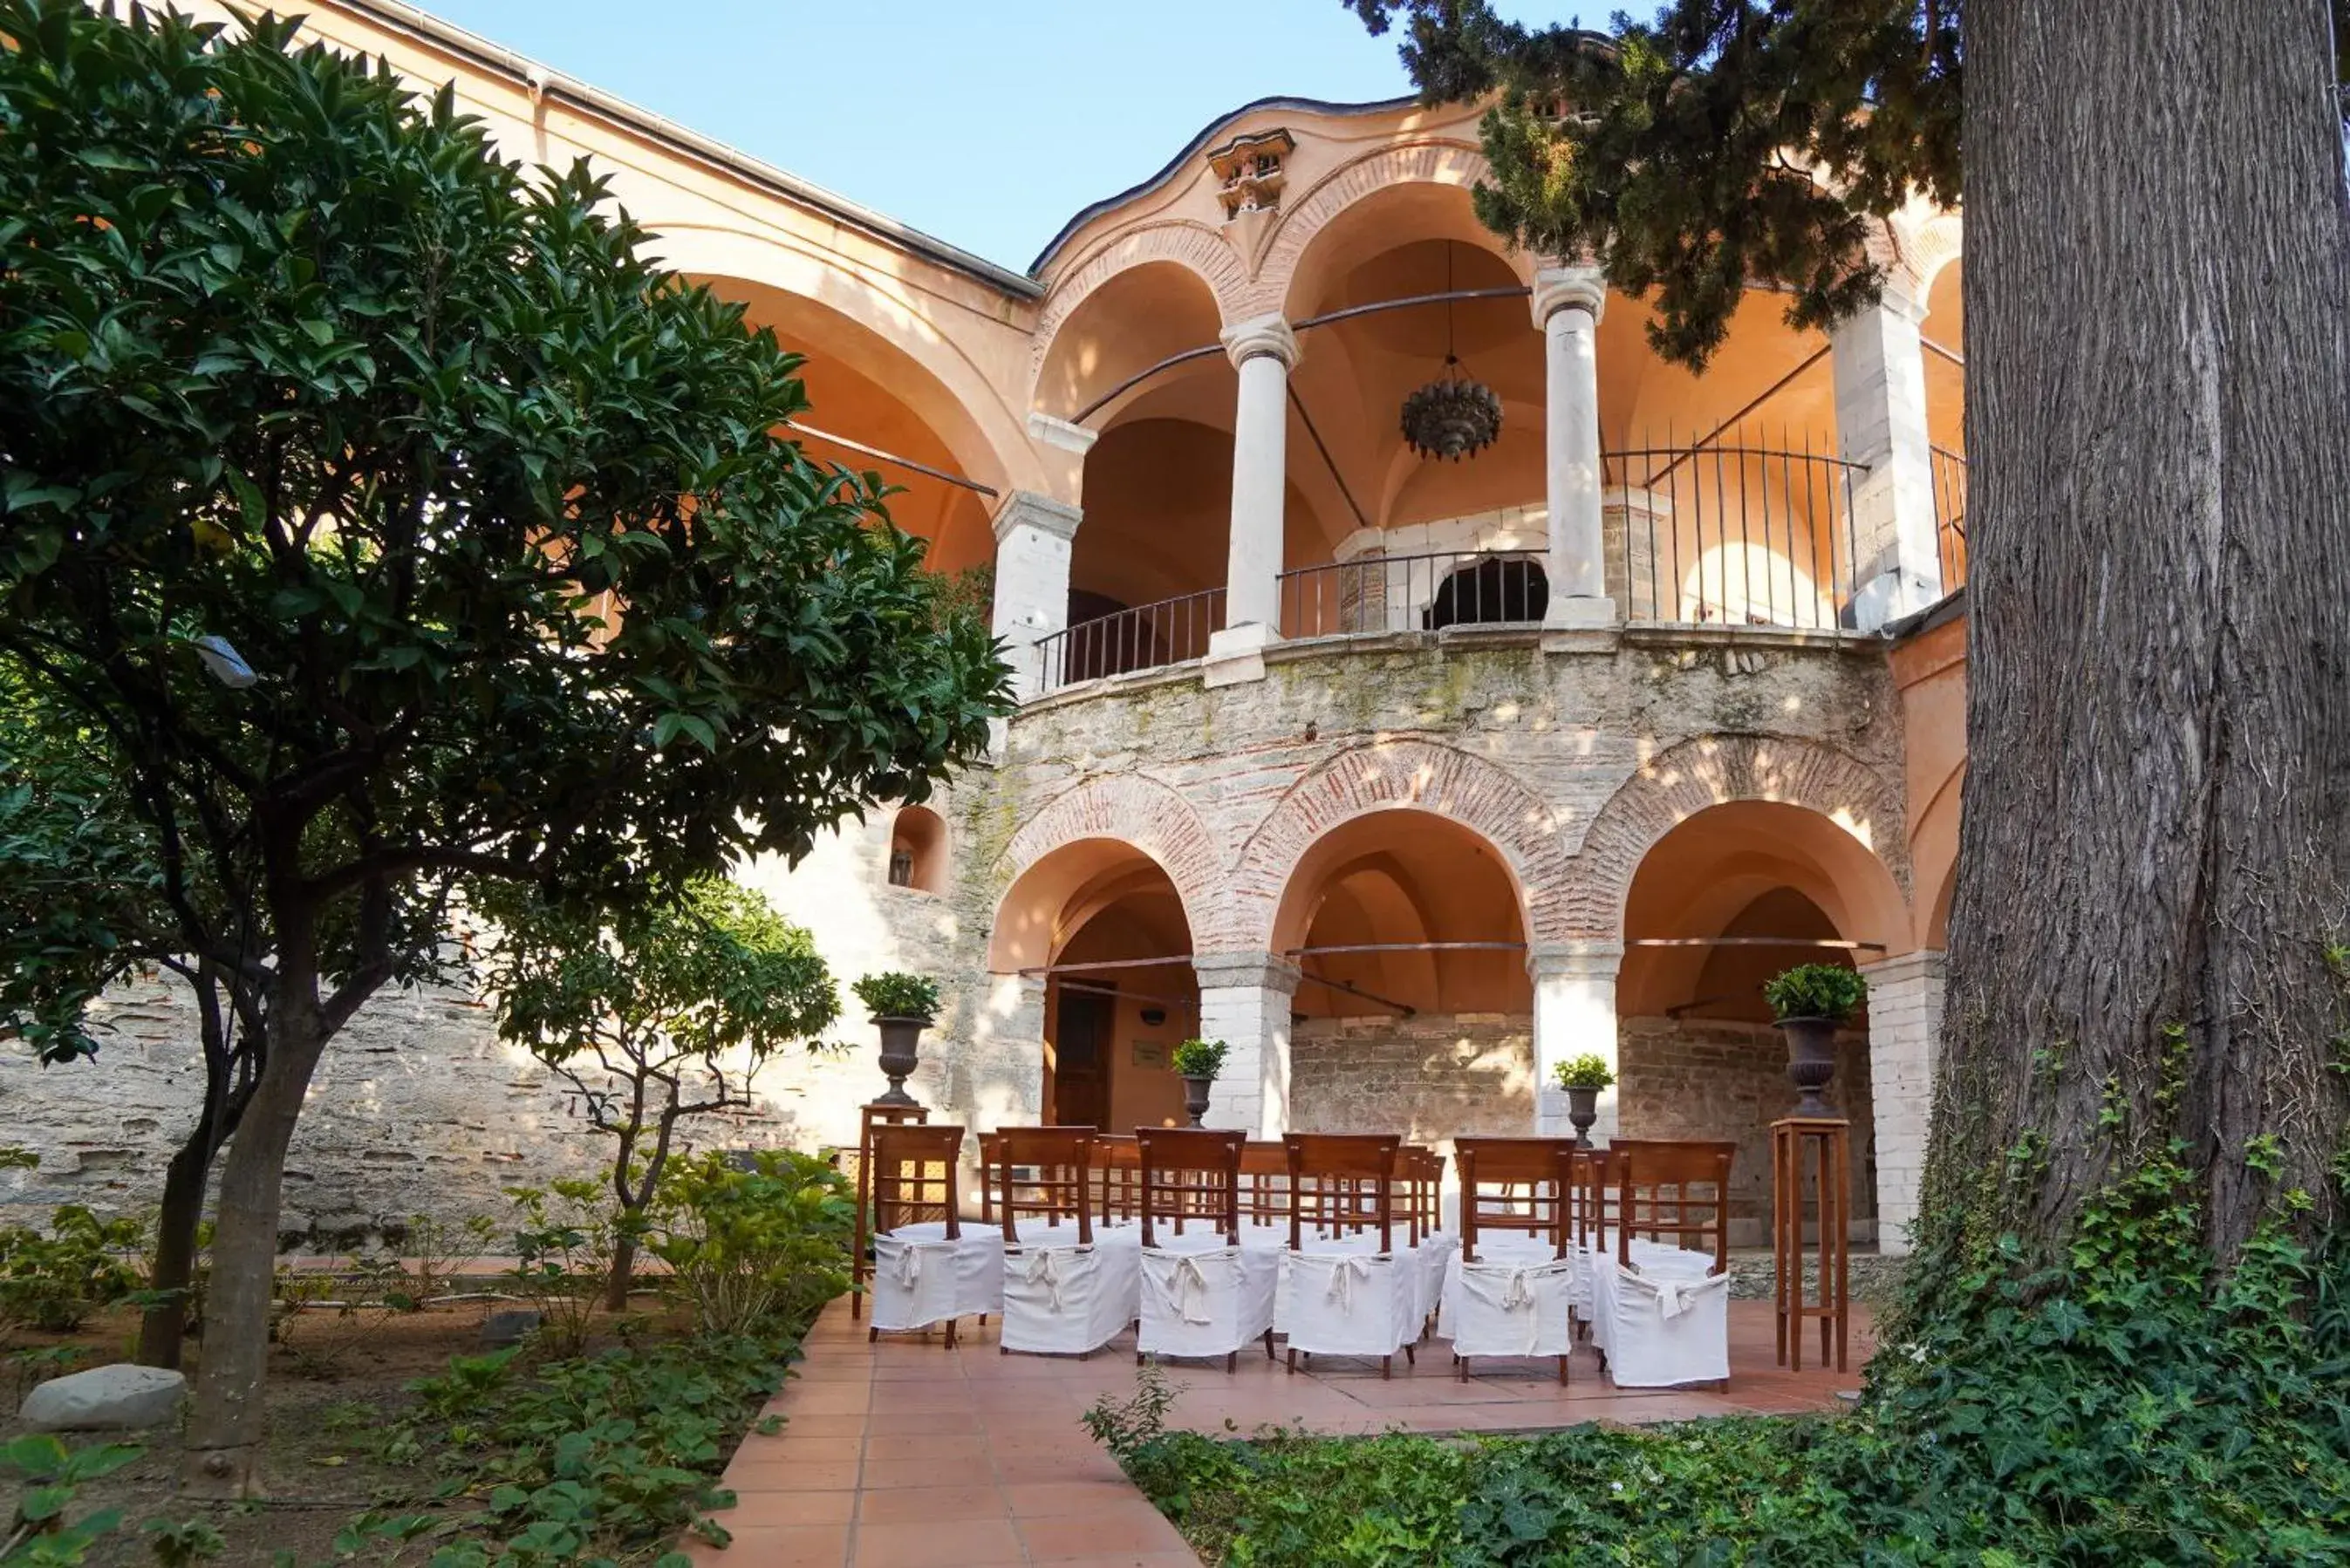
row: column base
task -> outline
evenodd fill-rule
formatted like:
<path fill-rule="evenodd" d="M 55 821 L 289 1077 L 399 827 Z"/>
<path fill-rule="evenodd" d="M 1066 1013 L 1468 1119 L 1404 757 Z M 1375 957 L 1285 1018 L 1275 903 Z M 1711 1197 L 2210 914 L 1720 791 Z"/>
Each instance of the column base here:
<path fill-rule="evenodd" d="M 1544 652 L 1610 651 L 1616 645 L 1620 626 L 1615 602 L 1611 597 L 1577 596 L 1552 598 L 1542 628 L 1540 646 Z"/>
<path fill-rule="evenodd" d="M 1262 680 L 1266 676 L 1263 650 L 1277 638 L 1270 627 L 1251 621 L 1211 633 L 1202 669 L 1203 685 L 1209 690 Z"/>

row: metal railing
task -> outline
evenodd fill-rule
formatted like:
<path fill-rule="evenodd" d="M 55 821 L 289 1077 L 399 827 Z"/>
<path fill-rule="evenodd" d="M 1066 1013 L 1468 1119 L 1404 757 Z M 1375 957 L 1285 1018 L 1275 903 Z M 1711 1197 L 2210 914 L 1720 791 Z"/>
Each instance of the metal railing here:
<path fill-rule="evenodd" d="M 1512 550 L 1372 556 L 1286 571 L 1278 579 L 1279 632 L 1285 639 L 1418 630 L 1440 630 L 1451 626 L 1539 624 L 1548 605 L 1548 586 L 1541 552 Z"/>
<path fill-rule="evenodd" d="M 1204 658 L 1211 634 L 1224 628 L 1226 589 L 1221 587 L 1161 600 L 1074 625 L 1035 644 L 1040 671 L 1040 694 L 1048 694 L 1074 683 Z"/>
<path fill-rule="evenodd" d="M 1967 462 L 1964 453 L 1935 446 L 1930 452 L 1938 546 L 1943 593 L 1950 593 L 1963 586 L 1967 576 L 1968 545 L 1966 532 Z"/>
<path fill-rule="evenodd" d="M 1866 466 L 1812 450 L 1731 445 L 1648 447 L 1603 454 L 1608 586 L 1629 621 L 1652 623 L 1751 625 L 1819 630 L 1846 626 L 1858 579 L 1854 500 Z"/>

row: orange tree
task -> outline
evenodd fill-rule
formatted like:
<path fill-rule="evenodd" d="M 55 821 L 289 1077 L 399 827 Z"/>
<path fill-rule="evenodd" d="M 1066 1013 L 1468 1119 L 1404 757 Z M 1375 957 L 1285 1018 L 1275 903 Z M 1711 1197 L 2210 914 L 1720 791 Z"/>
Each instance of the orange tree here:
<path fill-rule="evenodd" d="M 183 1479 L 206 1493 L 254 1488 L 283 1160 L 314 1068 L 352 1013 L 441 938 L 442 895 L 461 882 L 527 882 L 553 899 L 620 909 L 755 852 L 798 857 L 820 833 L 878 798 L 914 799 L 983 748 L 1007 673 L 973 616 L 941 612 L 920 545 L 889 524 L 879 481 L 810 461 L 788 434 L 806 403 L 796 358 L 731 306 L 647 259 L 648 239 L 585 167 L 528 179 L 445 94 L 419 103 L 386 70 L 296 42 L 294 25 L 265 19 L 235 33 L 147 13 L 120 22 L 70 0 L 0 0 L 0 652 L 85 730 L 154 848 L 155 894 L 177 947 L 216 977 L 266 1044 L 220 1169 L 213 1279 Z"/>

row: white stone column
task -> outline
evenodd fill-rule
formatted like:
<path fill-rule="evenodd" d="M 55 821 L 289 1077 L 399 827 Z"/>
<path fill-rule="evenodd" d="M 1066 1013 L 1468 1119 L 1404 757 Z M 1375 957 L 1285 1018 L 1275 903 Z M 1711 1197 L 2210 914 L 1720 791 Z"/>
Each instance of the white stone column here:
<path fill-rule="evenodd" d="M 1531 296 L 1534 323 L 1544 336 L 1548 607 L 1546 626 L 1583 629 L 1614 625 L 1617 608 L 1607 596 L 1602 509 L 1603 474 L 1599 431 L 1596 333 L 1607 296 L 1604 274 L 1596 265 L 1544 267 L 1536 273 Z"/>
<path fill-rule="evenodd" d="M 1200 954 L 1193 961 L 1199 984 L 1201 1038 L 1225 1041 L 1230 1052 L 1213 1086 L 1205 1122 L 1209 1127 L 1246 1129 L 1253 1138 L 1276 1139 L 1288 1128 L 1292 1000 L 1300 977 L 1297 966 L 1267 953 Z"/>
<path fill-rule="evenodd" d="M 1079 508 L 1035 493 L 1016 490 L 1005 497 L 992 524 L 997 545 L 994 571 L 993 631 L 1007 643 L 1016 700 L 1024 701 L 1039 694 L 1045 680 L 1035 645 L 1066 628 L 1073 537 L 1083 516 Z"/>
<path fill-rule="evenodd" d="M 1618 1064 L 1616 988 L 1623 954 L 1621 943 L 1595 941 L 1530 948 L 1527 961 L 1534 990 L 1534 1042 L 1536 1099 L 1535 1137 L 1573 1137 L 1565 1092 L 1555 1085 L 1557 1064 L 1586 1053 L 1600 1055 L 1614 1071 Z M 1610 1088 L 1597 1096 L 1597 1119 L 1590 1132 L 1595 1140 L 1616 1136 L 1619 1129 L 1619 1089 Z"/>
<path fill-rule="evenodd" d="M 1851 478 L 1851 539 L 1835 541 L 1838 554 L 1852 550 L 1856 582 L 1852 618 L 1858 629 L 1869 630 L 1934 603 L 1942 593 L 1920 323 L 1926 311 L 1889 283 L 1879 304 L 1838 325 L 1831 337 L 1839 456 L 1865 469 Z"/>
<path fill-rule="evenodd" d="M 1870 989 L 1867 1008 L 1877 1197 L 1877 1235 L 1881 1252 L 1902 1256 L 1909 1251 L 1909 1228 L 1917 1218 L 1943 1010 L 1944 953 L 1937 950 L 1918 950 L 1859 968 Z"/>
<path fill-rule="evenodd" d="M 1298 359 L 1299 345 L 1287 322 L 1275 314 L 1235 323 L 1221 337 L 1238 370 L 1239 383 L 1233 443 L 1225 627 L 1211 639 L 1209 660 L 1211 685 L 1261 677 L 1263 646 L 1278 636 L 1278 577 L 1284 565 L 1287 376 Z"/>

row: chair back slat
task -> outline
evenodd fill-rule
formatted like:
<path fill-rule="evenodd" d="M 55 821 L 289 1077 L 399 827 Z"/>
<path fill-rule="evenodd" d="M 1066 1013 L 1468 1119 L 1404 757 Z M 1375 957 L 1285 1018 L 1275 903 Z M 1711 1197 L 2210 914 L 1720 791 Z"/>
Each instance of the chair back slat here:
<path fill-rule="evenodd" d="M 1566 1255 L 1575 1199 L 1575 1148 L 1572 1139 L 1492 1137 L 1461 1137 L 1454 1140 L 1461 1181 L 1460 1221 L 1463 1262 L 1476 1262 L 1480 1236 L 1493 1231 L 1521 1231 L 1551 1241 L 1555 1257 Z"/>
<path fill-rule="evenodd" d="M 1409 1242 L 1415 1247 L 1440 1228 L 1440 1202 L 1445 1157 L 1430 1148 L 1408 1145 L 1399 1149 L 1398 1161 L 1399 1207 L 1407 1224 Z"/>
<path fill-rule="evenodd" d="M 906 1225 L 942 1221 L 948 1239 L 960 1238 L 957 1169 L 966 1129 L 958 1125 L 877 1124 L 872 1130 L 872 1190 L 875 1233 L 888 1233 Z"/>
<path fill-rule="evenodd" d="M 1395 1172 L 1401 1139 L 1398 1135 L 1285 1134 L 1291 1190 L 1290 1225 L 1292 1251 L 1300 1251 L 1308 1228 L 1331 1234 L 1359 1233 L 1376 1226 L 1381 1253 L 1393 1251 Z"/>
<path fill-rule="evenodd" d="M 1018 1222 L 1023 1217 L 1038 1216 L 1055 1226 L 1065 1219 L 1075 1220 L 1080 1246 L 1091 1242 L 1094 1204 L 1090 1169 L 1097 1135 L 1092 1127 L 1003 1128 L 993 1135 L 996 1141 L 986 1176 L 1006 1243 L 1018 1242 Z"/>
<path fill-rule="evenodd" d="M 1728 1204 L 1730 1179 L 1738 1145 L 1722 1141 L 1612 1139 L 1609 1151 L 1617 1197 L 1617 1230 L 1619 1262 L 1630 1265 L 1630 1241 L 1638 1235 L 1660 1242 L 1669 1239 L 1685 1250 L 1713 1252 L 1713 1273 L 1728 1271 Z"/>
<path fill-rule="evenodd" d="M 1171 1228 L 1174 1234 L 1182 1234 L 1187 1221 L 1202 1222 L 1236 1246 L 1239 1241 L 1241 1168 L 1246 1139 L 1243 1132 L 1210 1129 L 1138 1129 L 1139 1189 L 1142 1246 L 1156 1247 L 1158 1231 Z"/>
<path fill-rule="evenodd" d="M 983 1224 L 993 1227 L 997 1221 L 994 1201 L 994 1187 L 992 1173 L 997 1162 L 1002 1138 L 1001 1132 L 983 1132 L 977 1135 L 980 1168 L 981 1217 Z"/>
<path fill-rule="evenodd" d="M 1244 1218 L 1254 1224 L 1287 1224 L 1291 1207 L 1288 1150 L 1282 1142 L 1252 1140 L 1244 1144 L 1242 1167 L 1242 1206 Z"/>
<path fill-rule="evenodd" d="M 1132 1220 L 1139 1212 L 1140 1168 L 1139 1152 L 1134 1134 L 1097 1134 L 1092 1151 L 1095 1209 L 1097 1220 Z"/>

